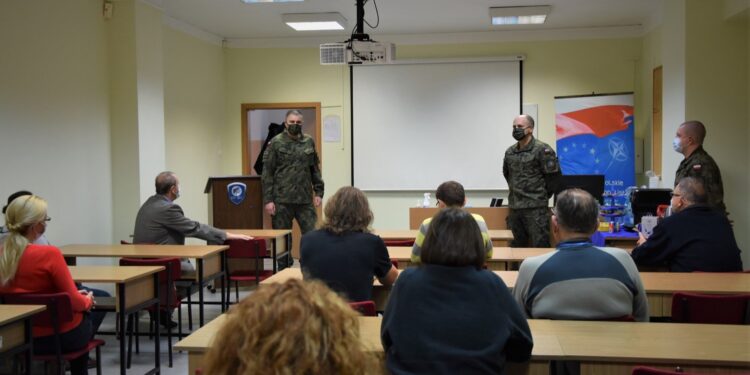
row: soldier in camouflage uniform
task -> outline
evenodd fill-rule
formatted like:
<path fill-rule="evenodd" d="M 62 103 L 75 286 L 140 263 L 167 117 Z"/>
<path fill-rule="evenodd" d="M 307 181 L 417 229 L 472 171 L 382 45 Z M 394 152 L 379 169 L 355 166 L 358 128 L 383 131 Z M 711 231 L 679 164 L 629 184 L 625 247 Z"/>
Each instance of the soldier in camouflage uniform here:
<path fill-rule="evenodd" d="M 548 200 L 557 190 L 559 185 L 560 167 L 555 153 L 550 146 L 534 138 L 532 134 L 534 126 L 534 119 L 528 115 L 520 115 L 513 120 L 513 137 L 519 142 L 506 150 L 503 165 L 503 173 L 509 187 L 509 202 L 510 212 L 506 220 L 509 228 L 513 234 L 514 238 L 511 242 L 511 247 L 550 247 L 550 212 L 548 206 Z"/>
<path fill-rule="evenodd" d="M 285 118 L 285 131 L 272 139 L 269 143 L 263 157 L 264 166 L 262 176 L 263 201 L 265 205 L 265 211 L 272 216 L 272 228 L 277 229 L 292 229 L 292 219 L 297 219 L 302 235 L 316 228 L 317 215 L 314 207 L 320 206 L 324 192 L 324 184 L 320 170 L 318 157 L 313 139 L 300 131 L 303 119 L 301 112 L 294 110 L 289 110 Z M 289 256 L 288 265 L 292 265 L 292 260 Z"/>
<path fill-rule="evenodd" d="M 705 127 L 700 121 L 687 121 L 678 127 L 673 143 L 673 147 L 676 152 L 683 154 L 685 158 L 680 164 L 676 172 L 674 183 L 675 187 L 683 177 L 695 177 L 701 179 L 705 187 L 706 192 L 708 196 L 709 205 L 721 211 L 726 213 L 726 207 L 723 201 L 723 185 L 719 168 L 712 157 L 704 150 L 702 146 L 706 133 Z"/>

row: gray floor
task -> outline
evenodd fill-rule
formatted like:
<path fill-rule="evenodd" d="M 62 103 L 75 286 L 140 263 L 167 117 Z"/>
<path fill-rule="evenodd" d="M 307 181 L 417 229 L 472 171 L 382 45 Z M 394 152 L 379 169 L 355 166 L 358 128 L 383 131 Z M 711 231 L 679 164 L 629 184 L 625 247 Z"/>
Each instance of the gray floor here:
<path fill-rule="evenodd" d="M 120 365 L 119 342 L 114 335 L 101 335 L 97 337 L 105 340 L 106 344 L 102 349 L 102 373 L 109 375 L 119 374 Z M 154 364 L 154 342 L 147 337 L 140 337 L 140 354 L 133 353 L 131 367 L 126 373 L 130 374 L 143 374 L 152 368 Z M 184 375 L 188 374 L 188 353 L 173 351 L 173 368 L 168 368 L 167 340 L 165 336 L 160 339 L 161 353 L 161 374 L 171 375 L 176 374 Z M 220 305 L 206 305 L 204 311 L 206 323 L 221 314 Z M 115 327 L 115 314 L 108 314 L 99 330 L 113 332 Z M 214 294 L 206 289 L 204 295 L 207 301 L 220 301 L 221 297 L 218 291 Z M 182 309 L 183 319 L 183 333 L 188 332 L 187 317 L 187 306 L 183 305 Z M 148 314 L 143 314 L 141 318 L 141 332 L 147 332 L 148 326 Z M 192 307 L 193 315 L 193 328 L 198 329 L 198 305 Z M 247 296 L 251 291 L 240 288 L 240 298 Z M 193 302 L 198 300 L 197 293 L 192 298 Z M 95 369 L 90 369 L 89 374 L 96 374 Z M 234 289 L 230 300 L 234 303 Z M 177 311 L 173 316 L 173 320 L 177 321 Z M 173 344 L 177 342 L 178 338 L 173 338 Z M 177 328 L 172 331 L 176 336 Z"/>

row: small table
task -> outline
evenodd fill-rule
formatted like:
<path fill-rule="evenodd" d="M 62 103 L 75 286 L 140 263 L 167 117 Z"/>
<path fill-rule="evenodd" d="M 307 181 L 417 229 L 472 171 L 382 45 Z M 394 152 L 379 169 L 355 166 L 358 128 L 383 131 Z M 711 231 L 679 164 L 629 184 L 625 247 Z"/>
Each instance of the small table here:
<path fill-rule="evenodd" d="M 47 306 L 39 305 L 0 305 L 0 358 L 9 358 L 18 354 L 25 352 L 27 353 L 24 361 L 26 373 L 31 374 L 32 356 L 32 327 L 31 318 L 36 314 L 45 310 Z"/>
<path fill-rule="evenodd" d="M 286 229 L 278 230 L 272 229 L 224 229 L 228 232 L 246 235 L 256 238 L 271 240 L 271 245 L 273 261 L 273 273 L 277 273 L 277 258 L 283 255 L 290 254 L 292 247 L 292 229 Z"/>
<path fill-rule="evenodd" d="M 418 228 L 413 230 L 374 230 L 373 234 L 380 236 L 384 240 L 414 240 L 419 232 Z M 488 232 L 494 245 L 506 245 L 508 240 L 509 241 L 513 240 L 513 235 L 511 230 L 505 229 L 490 229 Z"/>
<path fill-rule="evenodd" d="M 522 248 L 500 247 L 494 247 L 492 257 L 486 261 L 488 269 L 493 270 L 510 270 L 513 263 L 519 263 L 527 258 L 546 254 L 556 249 L 554 248 Z M 388 246 L 388 251 L 389 255 L 392 260 L 397 260 L 400 269 L 405 269 L 411 265 L 411 247 L 398 247 Z"/>
<path fill-rule="evenodd" d="M 120 344 L 120 374 L 126 374 L 125 328 L 126 324 L 126 316 L 141 310 L 149 306 L 159 304 L 159 284 L 158 273 L 164 270 L 164 266 L 69 266 L 70 272 L 74 281 L 81 282 L 112 283 L 116 284 L 115 310 L 121 331 Z M 155 355 L 155 367 L 148 374 L 160 373 L 160 361 L 159 330 L 157 329 L 155 335 L 154 343 Z"/>
<path fill-rule="evenodd" d="M 613 233 L 605 232 L 600 232 L 605 241 L 606 246 L 621 248 L 630 251 L 636 247 L 636 243 L 639 238 L 638 232 L 630 232 L 625 230 L 621 230 Z"/>
<path fill-rule="evenodd" d="M 153 245 L 143 244 L 121 245 L 87 245 L 75 244 L 61 247 L 60 249 L 64 257 L 68 258 L 85 257 L 109 257 L 120 258 L 124 257 L 141 258 L 195 258 L 197 262 L 196 282 L 198 283 L 199 303 L 199 322 L 202 327 L 204 323 L 204 286 L 212 280 L 224 277 L 226 261 L 224 251 L 228 249 L 228 245 Z M 224 311 L 225 303 L 223 292 L 221 298 L 222 311 Z"/>

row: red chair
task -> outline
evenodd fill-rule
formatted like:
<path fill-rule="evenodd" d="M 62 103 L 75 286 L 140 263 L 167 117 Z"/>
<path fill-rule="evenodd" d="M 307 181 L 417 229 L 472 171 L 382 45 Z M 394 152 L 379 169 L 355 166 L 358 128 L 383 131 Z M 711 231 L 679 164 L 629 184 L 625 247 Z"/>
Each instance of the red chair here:
<path fill-rule="evenodd" d="M 397 269 L 399 268 L 399 264 L 398 260 L 392 259 L 391 260 L 391 264 Z"/>
<path fill-rule="evenodd" d="M 263 270 L 263 260 L 271 257 L 268 253 L 265 239 L 253 239 L 251 240 L 228 240 L 224 242 L 230 246 L 226 253 L 227 263 L 233 259 L 249 259 L 255 261 L 255 270 L 236 270 L 228 273 L 228 278 L 229 282 L 234 282 L 235 286 L 236 302 L 239 302 L 239 282 L 244 281 L 254 281 L 257 287 L 259 282 L 273 275 L 273 271 L 269 270 Z M 226 292 L 226 300 L 228 304 L 230 300 L 230 288 L 228 284 L 225 288 Z"/>
<path fill-rule="evenodd" d="M 632 375 L 700 375 L 696 373 L 687 373 L 680 370 L 672 371 L 643 366 L 638 366 L 633 368 Z"/>
<path fill-rule="evenodd" d="M 120 261 L 120 266 L 163 266 L 166 270 L 159 272 L 159 294 L 160 300 L 158 310 L 155 306 L 151 306 L 147 309 L 154 314 L 163 311 L 169 313 L 176 308 L 178 312 L 178 337 L 182 337 L 182 324 L 181 301 L 176 292 L 175 282 L 180 279 L 181 269 L 179 258 L 156 258 L 150 259 L 128 258 L 122 258 Z M 137 312 L 129 316 L 127 325 L 130 334 L 128 338 L 128 349 L 127 368 L 130 368 L 131 360 L 133 315 L 137 316 Z M 167 325 L 169 367 L 172 367 L 173 362 L 172 349 L 172 330 L 171 326 Z M 136 351 L 138 351 L 138 338 L 137 319 L 135 320 L 136 342 Z M 154 322 L 152 318 L 151 325 L 152 331 Z"/>
<path fill-rule="evenodd" d="M 411 240 L 384 240 L 385 245 L 387 246 L 402 247 L 413 246 L 414 244 L 414 239 L 409 239 Z"/>
<path fill-rule="evenodd" d="M 74 316 L 70 296 L 66 293 L 55 293 L 51 294 L 8 294 L 3 296 L 4 303 L 9 304 L 34 305 L 46 305 L 46 310 L 35 315 L 32 319 L 32 325 L 35 327 L 45 327 L 53 329 L 56 342 L 56 353 L 52 355 L 33 355 L 34 359 L 49 362 L 57 362 L 59 374 L 64 375 L 65 371 L 65 362 L 75 359 L 88 354 L 91 350 L 95 349 L 97 365 L 97 375 L 101 375 L 101 356 L 100 347 L 106 344 L 103 340 L 93 339 L 89 341 L 85 347 L 76 351 L 64 352 L 60 342 L 60 324 L 72 321 Z"/>
<path fill-rule="evenodd" d="M 686 323 L 727 324 L 750 324 L 750 294 L 726 295 L 715 295 L 677 292 L 672 295 L 672 314 L 671 318 L 673 322 Z"/>
<path fill-rule="evenodd" d="M 368 300 L 369 301 L 353 302 L 348 303 L 354 310 L 358 312 L 364 316 L 377 316 L 376 307 L 374 301 Z"/>

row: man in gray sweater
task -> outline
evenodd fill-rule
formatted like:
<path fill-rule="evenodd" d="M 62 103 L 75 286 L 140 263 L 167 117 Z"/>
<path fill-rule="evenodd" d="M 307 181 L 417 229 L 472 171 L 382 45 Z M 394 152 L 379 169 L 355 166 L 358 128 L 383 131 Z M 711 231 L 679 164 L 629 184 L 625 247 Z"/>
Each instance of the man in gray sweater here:
<path fill-rule="evenodd" d="M 579 320 L 605 320 L 631 317 L 638 321 L 649 321 L 647 298 L 636 266 L 628 253 L 621 249 L 594 246 L 589 239 L 598 226 L 599 207 L 595 199 L 588 193 L 579 189 L 569 189 L 559 194 L 552 218 L 553 233 L 558 241 L 557 249 L 551 253 L 527 259 L 521 264 L 513 295 L 528 318 Z"/>

